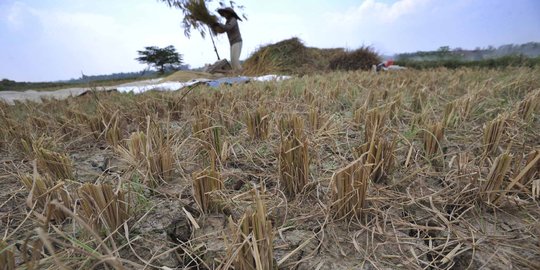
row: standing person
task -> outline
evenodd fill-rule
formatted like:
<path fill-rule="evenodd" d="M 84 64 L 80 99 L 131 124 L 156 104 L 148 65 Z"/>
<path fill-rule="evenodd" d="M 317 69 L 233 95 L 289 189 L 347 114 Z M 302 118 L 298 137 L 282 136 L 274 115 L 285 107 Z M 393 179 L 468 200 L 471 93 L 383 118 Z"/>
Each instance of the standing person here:
<path fill-rule="evenodd" d="M 231 63 L 233 70 L 238 71 L 242 69 L 239 59 L 241 53 L 242 45 L 242 39 L 239 28 L 238 21 L 242 21 L 233 9 L 229 7 L 218 9 L 218 13 L 223 17 L 226 18 L 226 23 L 224 24 L 217 23 L 213 26 L 215 31 L 218 33 L 222 33 L 226 32 L 229 40 L 230 46 L 230 55 Z"/>

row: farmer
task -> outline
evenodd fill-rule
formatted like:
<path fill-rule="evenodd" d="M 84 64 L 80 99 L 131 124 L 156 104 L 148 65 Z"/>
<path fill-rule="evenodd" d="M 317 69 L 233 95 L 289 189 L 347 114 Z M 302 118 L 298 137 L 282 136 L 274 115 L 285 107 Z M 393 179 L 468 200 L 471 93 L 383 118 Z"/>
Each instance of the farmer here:
<path fill-rule="evenodd" d="M 242 21 L 232 8 L 228 7 L 218 9 L 218 13 L 223 17 L 227 19 L 225 24 L 216 23 L 213 26 L 214 31 L 218 33 L 222 33 L 226 32 L 229 40 L 230 46 L 230 55 L 231 63 L 233 70 L 238 71 L 242 69 L 239 59 L 241 53 L 242 45 L 242 40 L 238 24 L 238 20 Z"/>

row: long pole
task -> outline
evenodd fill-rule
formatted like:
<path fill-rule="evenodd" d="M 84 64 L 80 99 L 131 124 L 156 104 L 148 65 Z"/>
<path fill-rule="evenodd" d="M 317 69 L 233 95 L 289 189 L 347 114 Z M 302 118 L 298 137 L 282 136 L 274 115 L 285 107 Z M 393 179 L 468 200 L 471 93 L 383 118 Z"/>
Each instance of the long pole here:
<path fill-rule="evenodd" d="M 214 49 L 215 52 L 217 56 L 218 62 L 220 59 L 220 57 L 217 50 L 213 37 L 213 32 L 209 27 L 209 33 Z"/>

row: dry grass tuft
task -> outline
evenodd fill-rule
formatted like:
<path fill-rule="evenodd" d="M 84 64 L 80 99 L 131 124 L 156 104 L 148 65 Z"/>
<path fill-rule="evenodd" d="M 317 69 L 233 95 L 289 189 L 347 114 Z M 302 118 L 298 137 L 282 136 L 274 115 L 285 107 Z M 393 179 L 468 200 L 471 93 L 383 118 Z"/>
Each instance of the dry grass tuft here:
<path fill-rule="evenodd" d="M 481 189 L 481 196 L 483 200 L 489 204 L 495 203 L 500 197 L 500 193 L 504 178 L 510 170 L 511 166 L 512 156 L 507 153 L 503 153 L 495 159 L 495 160 L 486 179 L 484 184 Z"/>
<path fill-rule="evenodd" d="M 264 107 L 259 107 L 258 109 L 252 112 L 248 112 L 246 115 L 246 121 L 247 129 L 248 133 L 252 139 L 257 140 L 264 140 L 268 137 L 269 131 L 268 132 L 269 127 L 270 115 Z"/>
<path fill-rule="evenodd" d="M 66 208 L 71 209 L 73 200 L 72 200 L 71 196 L 66 189 L 63 181 L 55 181 L 48 175 L 40 175 L 36 173 L 33 175 L 22 175 L 18 178 L 29 192 L 27 200 L 27 205 L 29 208 L 37 210 L 39 212 L 34 212 L 43 224 L 47 224 L 51 221 L 54 223 L 60 223 L 68 217 L 65 213 L 51 204 L 51 202 L 56 201 L 65 206 Z"/>
<path fill-rule="evenodd" d="M 202 145 L 201 150 L 209 161 L 214 162 L 209 166 L 217 166 L 216 162 L 222 162 L 226 160 L 228 155 L 228 143 L 224 140 L 223 131 L 223 126 L 218 126 L 212 125 L 211 119 L 203 112 L 197 111 L 195 120 L 192 124 L 192 130 L 194 135 L 199 141 Z"/>
<path fill-rule="evenodd" d="M 114 191 L 112 186 L 107 184 L 101 184 L 97 185 L 93 184 L 85 184 L 77 190 L 78 195 L 80 199 L 81 207 L 79 214 L 84 221 L 92 227 L 92 229 L 99 231 L 105 230 L 109 234 L 121 228 L 121 226 L 130 218 L 130 206 L 123 190 L 118 190 Z"/>
<path fill-rule="evenodd" d="M 430 124 L 426 130 L 424 130 L 423 135 L 424 149 L 426 157 L 430 159 L 434 157 L 435 155 L 439 153 L 444 135 L 445 126 L 444 122 L 439 122 Z"/>
<path fill-rule="evenodd" d="M 211 168 L 200 172 L 195 172 L 192 177 L 193 179 L 192 185 L 193 187 L 193 192 L 195 200 L 200 209 L 204 213 L 208 213 L 215 212 L 220 210 L 220 206 L 218 202 L 212 198 L 212 192 L 221 191 L 224 187 L 223 182 L 221 179 L 220 173 L 213 168 Z"/>
<path fill-rule="evenodd" d="M 517 113 L 521 119 L 527 122 L 529 122 L 531 119 L 534 113 L 535 112 L 540 109 L 540 90 L 536 90 L 538 91 L 531 92 L 518 104 Z"/>
<path fill-rule="evenodd" d="M 272 270 L 278 268 L 274 261 L 273 250 L 273 232 L 271 222 L 267 218 L 266 208 L 262 202 L 257 190 L 254 190 L 255 196 L 255 209 L 248 208 L 238 224 L 234 224 L 233 220 L 229 217 L 230 232 L 230 237 L 225 238 L 228 243 L 227 262 L 217 269 L 230 269 L 230 264 L 234 265 L 234 269 L 243 269 Z"/>
<path fill-rule="evenodd" d="M 493 120 L 487 123 L 484 128 L 483 144 L 484 146 L 484 154 L 485 156 L 493 154 L 497 151 L 506 127 L 507 116 L 503 114 L 498 116 Z"/>
<path fill-rule="evenodd" d="M 386 111 L 384 107 L 375 108 L 370 110 L 366 112 L 365 117 L 365 123 L 364 138 L 367 143 L 376 134 L 384 134 L 386 118 Z"/>
<path fill-rule="evenodd" d="M 68 155 L 48 150 L 43 148 L 38 148 L 40 149 L 36 149 L 35 155 L 36 157 L 38 169 L 43 172 L 51 175 L 57 178 L 62 179 L 75 180 L 72 167 L 72 162 Z"/>
<path fill-rule="evenodd" d="M 0 240 L 0 268 L 3 270 L 12 270 L 16 269 L 15 266 L 15 257 L 13 252 L 4 240 Z"/>
<path fill-rule="evenodd" d="M 358 158 L 365 154 L 369 158 L 367 158 L 374 170 L 371 173 L 371 178 L 375 183 L 379 182 L 391 174 L 394 169 L 395 162 L 394 153 L 396 147 L 397 141 L 396 139 L 388 140 L 381 137 L 373 137 L 371 141 L 360 146 L 356 152 Z"/>
<path fill-rule="evenodd" d="M 308 182 L 309 170 L 308 142 L 303 130 L 304 130 L 304 123 L 302 119 L 295 115 L 283 117 L 280 122 L 281 142 L 279 158 L 280 183 L 286 195 L 292 199 L 299 193 Z"/>
<path fill-rule="evenodd" d="M 333 218 L 336 219 L 343 219 L 358 218 L 365 207 L 366 196 L 373 164 L 365 164 L 366 156 L 363 156 L 345 167 L 335 172 L 332 177 L 332 194 L 333 202 L 331 206 Z"/>
<path fill-rule="evenodd" d="M 130 137 L 126 142 L 127 146 L 118 146 L 119 155 L 129 163 L 132 168 L 140 172 L 144 177 L 143 183 L 151 187 L 156 187 L 161 182 L 166 182 L 171 179 L 173 171 L 174 160 L 173 141 L 168 131 L 164 133 L 158 123 L 152 121 L 150 117 L 147 117 L 147 122 L 146 133 L 142 132 L 138 132 L 132 133 Z"/>

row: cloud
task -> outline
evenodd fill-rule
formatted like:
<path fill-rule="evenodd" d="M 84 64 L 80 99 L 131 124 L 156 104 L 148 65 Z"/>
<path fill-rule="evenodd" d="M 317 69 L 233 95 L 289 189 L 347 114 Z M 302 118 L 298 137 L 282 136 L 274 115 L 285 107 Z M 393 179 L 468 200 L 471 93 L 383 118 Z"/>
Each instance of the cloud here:
<path fill-rule="evenodd" d="M 26 3 L 16 1 L 5 9 L 5 20 L 10 30 L 15 31 L 20 30 L 27 25 L 28 19 L 30 17 L 33 15 L 33 11 Z"/>
<path fill-rule="evenodd" d="M 13 65 L 9 73 L 30 74 L 39 74 L 35 80 L 58 78 L 71 78 L 80 76 L 81 69 L 87 75 L 141 70 L 146 67 L 134 60 L 137 56 L 137 51 L 151 45 L 164 46 L 178 43 L 178 36 L 170 36 L 176 27 L 180 30 L 177 22 L 171 22 L 156 16 L 159 12 L 141 8 L 142 12 L 126 16 L 118 16 L 122 9 L 110 10 L 106 12 L 88 11 L 79 7 L 74 9 L 67 5 L 62 9 L 32 7 L 19 2 L 8 5 L 9 11 L 6 22 L 13 35 L 8 44 L 3 44 L 4 49 L 12 52 L 13 57 L 5 55 L 0 58 L 10 57 L 10 61 L 18 63 Z M 149 7 L 159 6 L 150 1 Z"/>

